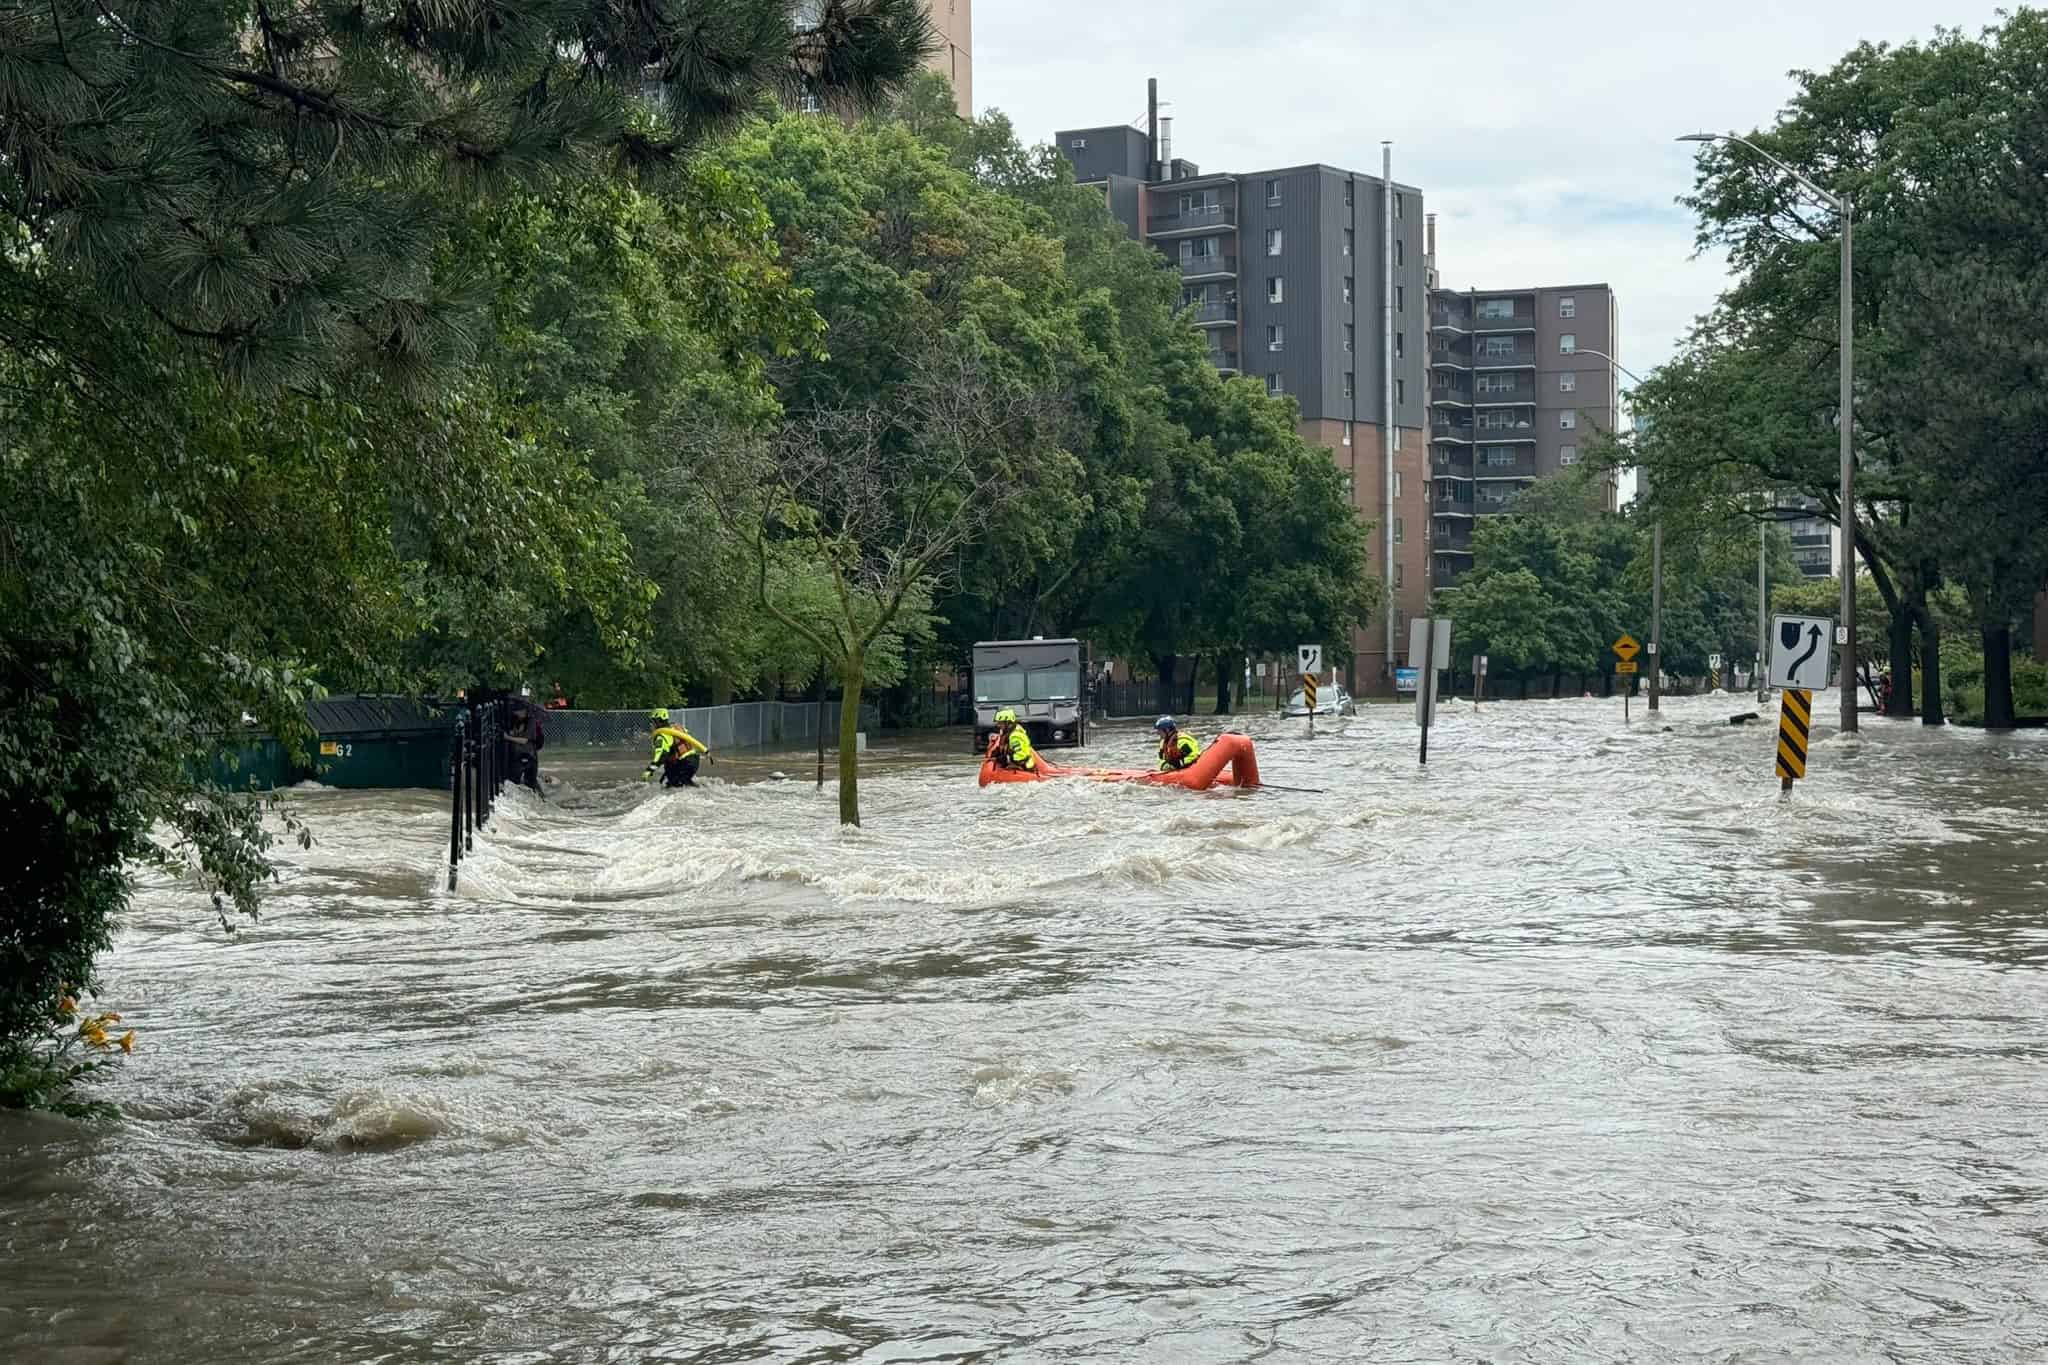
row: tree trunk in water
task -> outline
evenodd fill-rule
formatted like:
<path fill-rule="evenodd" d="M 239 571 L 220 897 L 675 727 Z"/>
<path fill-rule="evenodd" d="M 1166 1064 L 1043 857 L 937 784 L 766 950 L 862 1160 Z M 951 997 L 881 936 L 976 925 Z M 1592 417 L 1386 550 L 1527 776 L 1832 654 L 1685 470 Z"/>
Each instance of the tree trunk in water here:
<path fill-rule="evenodd" d="M 842 673 L 843 694 L 841 706 L 838 763 L 839 791 L 839 818 L 842 825 L 859 826 L 857 731 L 859 726 L 859 711 L 864 679 L 864 659 L 856 656 L 847 660 Z"/>
<path fill-rule="evenodd" d="M 1220 653 L 1215 656 L 1215 663 L 1217 686 L 1217 701 L 1215 715 L 1232 715 L 1231 672 L 1231 661 L 1229 656 Z"/>
<path fill-rule="evenodd" d="M 1886 715 L 1893 718 L 1908 719 L 1914 715 L 1914 694 L 1912 645 L 1913 617 L 1903 610 L 1893 613 L 1888 631 L 1890 669 L 1892 680 L 1892 691 Z"/>
<path fill-rule="evenodd" d="M 2011 628 L 2009 623 L 1983 626 L 1981 632 L 1984 655 L 1985 728 L 1993 730 L 2009 730 L 2014 728 L 2014 706 L 2011 669 Z"/>
<path fill-rule="evenodd" d="M 1176 688 L 1175 684 L 1176 658 L 1173 654 L 1153 655 L 1153 660 L 1158 680 L 1158 703 L 1163 711 L 1171 711 L 1175 709 Z"/>
<path fill-rule="evenodd" d="M 1941 725 L 1945 723 L 1940 672 L 1939 647 L 1939 630 L 1931 611 L 1923 606 L 1918 613 L 1917 625 L 1919 632 L 1921 659 L 1921 719 L 1924 725 Z"/>

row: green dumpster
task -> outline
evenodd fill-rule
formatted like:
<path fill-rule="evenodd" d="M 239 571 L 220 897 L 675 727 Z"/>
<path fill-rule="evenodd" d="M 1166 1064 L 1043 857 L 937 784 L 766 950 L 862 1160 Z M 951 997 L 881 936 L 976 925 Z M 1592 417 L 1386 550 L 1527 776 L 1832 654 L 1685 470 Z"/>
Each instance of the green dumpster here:
<path fill-rule="evenodd" d="M 308 706 L 308 719 L 317 735 L 310 747 L 315 781 L 335 788 L 442 788 L 448 786 L 452 714 L 438 707 L 393 697 L 360 696 L 327 698 Z"/>
<path fill-rule="evenodd" d="M 205 779 L 213 785 L 233 791 L 270 790 L 289 786 L 301 778 L 301 770 L 293 763 L 280 742 L 266 735 L 253 734 L 235 743 L 223 743 L 214 753 L 205 770 Z"/>

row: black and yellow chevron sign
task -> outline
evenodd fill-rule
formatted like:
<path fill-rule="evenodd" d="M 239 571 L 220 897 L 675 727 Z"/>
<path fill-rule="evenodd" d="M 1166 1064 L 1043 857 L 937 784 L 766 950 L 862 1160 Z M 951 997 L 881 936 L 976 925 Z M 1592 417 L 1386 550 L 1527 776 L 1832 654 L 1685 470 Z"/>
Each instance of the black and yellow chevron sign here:
<path fill-rule="evenodd" d="M 1310 712 L 1314 711 L 1318 704 L 1318 680 L 1316 675 L 1305 673 L 1300 675 L 1305 703 Z"/>
<path fill-rule="evenodd" d="M 1780 779 L 1787 782 L 1805 777 L 1811 718 L 1811 690 L 1787 688 L 1781 692 L 1781 713 L 1776 760 L 1776 773 Z"/>

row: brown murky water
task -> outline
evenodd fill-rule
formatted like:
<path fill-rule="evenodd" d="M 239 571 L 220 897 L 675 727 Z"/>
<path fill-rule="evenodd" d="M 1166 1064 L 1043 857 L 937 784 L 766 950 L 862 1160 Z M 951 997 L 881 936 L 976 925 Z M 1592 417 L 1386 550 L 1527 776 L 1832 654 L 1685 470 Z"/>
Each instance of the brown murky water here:
<path fill-rule="evenodd" d="M 0 1115 L 0 1356 L 27 1361 L 1529 1361 L 2028 1360 L 2048 1351 L 2048 739 L 1874 724 L 1859 743 L 1821 732 L 1810 781 L 1783 804 L 1768 777 L 1770 734 L 1724 724 L 1739 699 L 1678 700 L 1656 727 L 1604 700 L 1449 709 L 1421 774 L 1406 711 L 1378 707 L 1307 740 L 1300 722 L 1252 717 L 1266 777 L 1328 793 L 1191 793 L 1072 784 L 976 791 L 964 743 L 877 751 L 862 831 L 834 829 L 832 788 L 768 780 L 659 794 L 590 759 L 566 764 L 552 804 L 514 795 L 454 895 L 442 890 L 446 807 L 425 793 L 305 793 L 320 843 L 291 859 L 263 923 L 224 940 L 189 887 L 147 883 L 106 972 L 109 1001 L 142 1030 L 142 1047 L 114 1088 L 129 1117 L 107 1128 Z M 1096 760 L 1138 762 L 1147 740 L 1132 726 L 1108 731 Z"/>

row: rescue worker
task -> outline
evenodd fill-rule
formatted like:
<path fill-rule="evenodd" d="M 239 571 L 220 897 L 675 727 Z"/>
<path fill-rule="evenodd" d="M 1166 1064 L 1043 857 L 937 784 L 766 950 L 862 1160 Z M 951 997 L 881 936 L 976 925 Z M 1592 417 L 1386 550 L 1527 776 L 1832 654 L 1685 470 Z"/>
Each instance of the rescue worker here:
<path fill-rule="evenodd" d="M 988 755 L 999 767 L 1034 772 L 1038 770 L 1039 762 L 1026 731 L 1020 724 L 1013 709 L 1005 708 L 998 711 L 995 717 L 997 729 L 990 737 Z"/>
<path fill-rule="evenodd" d="M 1155 722 L 1154 730 L 1162 736 L 1158 754 L 1160 772 L 1180 771 L 1191 765 L 1199 756 L 1202 750 L 1200 743 L 1191 735 L 1180 732 L 1172 716 L 1161 716 Z"/>
<path fill-rule="evenodd" d="M 645 771 L 644 780 L 651 780 L 657 771 L 661 771 L 664 787 L 694 786 L 694 779 L 703 756 L 708 754 L 708 747 L 681 727 L 671 724 L 670 712 L 664 708 L 655 708 L 650 714 L 653 747 L 652 758 Z"/>

